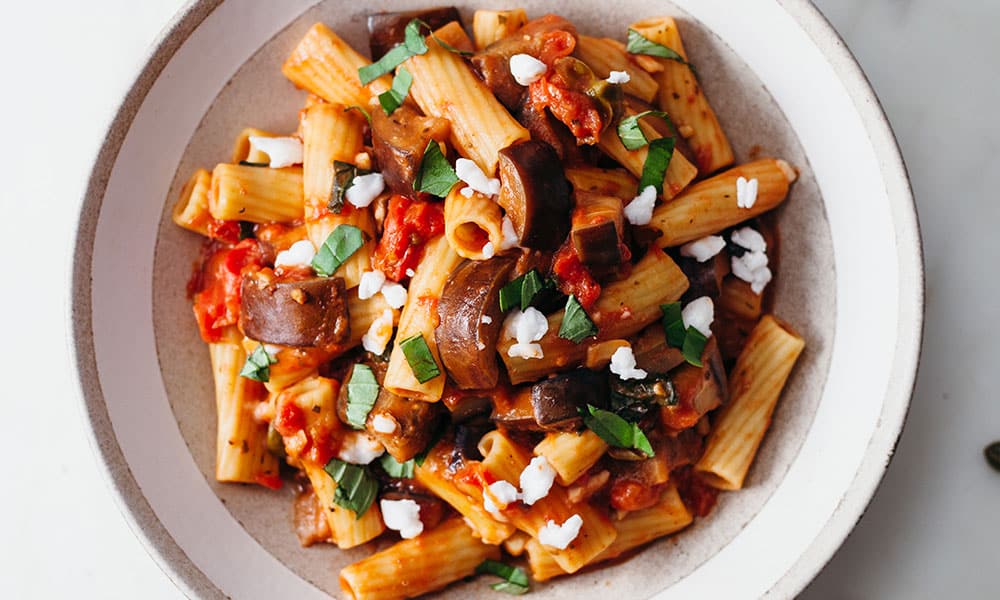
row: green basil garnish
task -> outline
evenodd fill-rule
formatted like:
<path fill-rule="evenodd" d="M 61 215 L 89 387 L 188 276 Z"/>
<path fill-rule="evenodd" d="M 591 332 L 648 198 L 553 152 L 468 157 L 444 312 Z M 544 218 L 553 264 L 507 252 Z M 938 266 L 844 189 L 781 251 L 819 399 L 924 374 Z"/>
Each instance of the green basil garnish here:
<path fill-rule="evenodd" d="M 488 559 L 476 567 L 475 574 L 489 574 L 501 577 L 504 581 L 490 585 L 493 590 L 516 595 L 520 595 L 529 591 L 529 580 L 525 571 L 519 567 L 511 566 L 501 562 Z"/>
<path fill-rule="evenodd" d="M 359 79 L 362 85 L 366 85 L 372 81 L 390 72 L 412 56 L 424 54 L 428 49 L 424 38 L 420 31 L 421 23 L 417 18 L 408 23 L 404 32 L 404 41 L 390 50 L 375 63 L 361 67 L 358 71 Z"/>
<path fill-rule="evenodd" d="M 419 333 L 400 342 L 400 347 L 414 375 L 418 382 L 424 383 L 440 375 L 440 370 L 422 334 Z"/>
<path fill-rule="evenodd" d="M 389 476 L 397 478 L 412 478 L 414 474 L 414 470 L 415 462 L 413 458 L 401 464 L 387 452 L 381 457 L 380 462 L 381 466 Z"/>
<path fill-rule="evenodd" d="M 570 340 L 576 343 L 580 343 L 583 339 L 597 334 L 598 329 L 574 295 L 568 297 L 565 308 L 565 312 L 558 333 L 558 337 Z"/>
<path fill-rule="evenodd" d="M 683 321 L 680 301 L 660 306 L 663 315 L 662 322 L 668 344 L 673 347 L 681 349 L 683 356 L 688 363 L 694 366 L 702 367 L 701 356 L 708 339 L 699 331 L 693 327 L 685 327 Z"/>
<path fill-rule="evenodd" d="M 413 81 L 412 75 L 406 68 L 401 66 L 394 77 L 391 89 L 378 95 L 378 100 L 386 115 L 390 115 L 404 102 Z"/>
<path fill-rule="evenodd" d="M 649 143 L 647 156 L 643 168 L 638 187 L 640 193 L 650 185 L 654 187 L 658 195 L 662 195 L 664 179 L 674 150 L 675 138 L 671 137 L 657 138 Z"/>
<path fill-rule="evenodd" d="M 350 258 L 364 243 L 364 233 L 358 228 L 352 225 L 342 224 L 336 227 L 327 238 L 316 254 L 312 262 L 312 266 L 319 275 L 326 277 L 332 276 L 340 266 Z"/>
<path fill-rule="evenodd" d="M 253 380 L 261 382 L 269 382 L 269 369 L 270 365 L 278 363 L 277 359 L 266 350 L 263 344 L 260 344 L 247 358 L 245 363 L 240 373 L 240 376 Z"/>
<path fill-rule="evenodd" d="M 697 77 L 694 66 L 685 60 L 680 54 L 669 48 L 661 44 L 652 41 L 645 37 L 635 30 L 630 28 L 628 33 L 626 49 L 628 53 L 646 55 L 669 59 L 688 66 Z"/>
<path fill-rule="evenodd" d="M 360 519 L 369 508 L 374 500 L 378 489 L 378 482 L 368 471 L 364 466 L 356 465 L 333 458 L 325 465 L 324 469 L 337 484 L 333 500 L 335 504 L 352 511 L 356 514 L 356 519 Z"/>
<path fill-rule="evenodd" d="M 588 403 L 586 411 L 582 411 L 585 426 L 596 434 L 603 440 L 611 446 L 621 448 L 638 450 L 650 457 L 654 456 L 653 450 L 646 436 L 637 423 L 631 423 L 616 414 L 606 410 L 596 408 Z"/>
<path fill-rule="evenodd" d="M 364 429 L 367 418 L 377 399 L 379 392 L 379 386 L 371 368 L 362 364 L 355 364 L 352 369 L 351 375 L 347 385 L 347 404 L 346 413 L 348 424 L 357 429 Z"/>
<path fill-rule="evenodd" d="M 648 142 L 647 138 L 639 125 L 639 120 L 648 116 L 654 116 L 662 118 L 669 125 L 672 130 L 677 131 L 666 112 L 655 110 L 648 110 L 631 116 L 625 117 L 620 120 L 617 129 L 617 133 L 623 145 L 628 150 L 633 151 L 645 146 Z"/>
<path fill-rule="evenodd" d="M 441 151 L 440 147 L 436 141 L 430 140 L 425 149 L 417 175 L 415 179 L 414 186 L 417 191 L 424 192 L 440 197 L 445 197 L 451 189 L 459 180 L 455 171 Z"/>

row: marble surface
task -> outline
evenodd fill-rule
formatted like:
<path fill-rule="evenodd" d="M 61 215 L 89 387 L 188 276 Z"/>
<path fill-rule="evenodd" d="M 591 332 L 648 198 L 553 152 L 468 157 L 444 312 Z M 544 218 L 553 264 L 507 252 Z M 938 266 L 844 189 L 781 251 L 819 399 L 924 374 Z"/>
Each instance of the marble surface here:
<path fill-rule="evenodd" d="M 1000 436 L 1000 409 L 992 379 L 1000 355 L 995 341 L 1000 335 L 999 286 L 987 259 L 1000 253 L 1000 205 L 987 177 L 1000 170 L 1000 88 L 991 77 L 1000 71 L 999 2 L 985 1 L 932 2 L 923 0 L 816 0 L 862 63 L 889 114 L 909 167 L 921 217 L 927 265 L 927 320 L 922 368 L 905 432 L 884 482 L 857 529 L 802 597 L 811 600 L 895 598 L 998 598 L 1000 476 L 982 461 L 982 446 Z M 0 398 L 8 421 L 0 446 L 7 461 L 0 500 L 0 590 L 9 598 L 181 598 L 180 594 L 148 556 L 119 515 L 88 446 L 68 355 L 64 317 L 73 226 L 84 180 L 107 123 L 151 41 L 184 0 L 95 0 L 85 3 L 63 2 L 5 4 L 0 27 L 0 71 L 6 75 L 0 105 L 6 118 L 0 155 L 5 177 L 0 193 L 0 238 L 8 281 L 29 281 L 33 285 L 0 295 L 0 364 L 11 366 Z"/>

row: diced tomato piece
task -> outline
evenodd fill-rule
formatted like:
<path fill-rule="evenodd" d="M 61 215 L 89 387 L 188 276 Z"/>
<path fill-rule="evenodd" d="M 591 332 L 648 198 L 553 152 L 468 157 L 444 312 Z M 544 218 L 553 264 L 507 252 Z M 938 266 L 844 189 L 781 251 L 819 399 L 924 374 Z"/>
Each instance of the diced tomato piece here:
<path fill-rule="evenodd" d="M 237 244 L 240 240 L 240 234 L 241 226 L 239 221 L 211 219 L 208 223 L 207 227 L 209 236 L 214 239 L 230 244 Z"/>
<path fill-rule="evenodd" d="M 192 279 L 191 289 L 194 293 L 194 311 L 202 338 L 207 342 L 214 342 L 219 340 L 225 327 L 235 325 L 239 319 L 241 285 L 244 271 L 262 267 L 263 254 L 257 241 L 253 239 L 246 239 L 231 247 L 213 246 L 214 252 L 203 262 L 199 273 Z"/>
<path fill-rule="evenodd" d="M 441 203 L 413 199 L 399 195 L 393 195 L 390 200 L 382 236 L 379 241 L 373 261 L 375 266 L 391 279 L 399 281 L 405 278 L 407 269 L 414 269 L 419 262 L 426 242 L 444 231 L 444 222 L 443 207 Z"/>
<path fill-rule="evenodd" d="M 269 474 L 259 473 L 255 478 L 257 483 L 265 487 L 276 490 L 281 489 L 283 483 L 280 477 L 276 474 Z"/>
<path fill-rule="evenodd" d="M 658 502 L 662 486 L 645 484 L 641 482 L 629 479 L 620 479 L 612 485 L 610 496 L 611 506 L 619 510 L 628 511 L 635 511 L 651 507 Z"/>
<path fill-rule="evenodd" d="M 579 143 L 590 144 L 596 143 L 606 124 L 602 115 L 595 105 L 594 99 L 584 93 L 570 89 L 561 83 L 558 74 L 551 70 L 548 74 L 532 83 L 529 88 L 529 97 L 537 111 L 547 108 L 555 118 L 567 126 Z"/>
<path fill-rule="evenodd" d="M 552 264 L 552 272 L 559 284 L 559 288 L 564 294 L 574 294 L 583 308 L 589 310 L 596 301 L 601 292 L 601 286 L 594 278 L 586 267 L 581 262 L 572 243 L 566 243 L 557 251 Z"/>

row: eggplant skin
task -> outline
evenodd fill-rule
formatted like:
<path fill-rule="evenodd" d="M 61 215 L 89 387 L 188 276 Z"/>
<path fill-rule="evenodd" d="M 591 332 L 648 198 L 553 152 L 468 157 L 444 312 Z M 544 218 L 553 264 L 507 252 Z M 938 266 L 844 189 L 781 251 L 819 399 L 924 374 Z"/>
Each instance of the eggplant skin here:
<path fill-rule="evenodd" d="M 405 38 L 405 27 L 414 19 L 419 19 L 427 23 L 432 31 L 440 28 L 452 21 L 460 21 L 460 16 L 456 7 L 448 6 L 419 10 L 400 12 L 381 12 L 368 15 L 367 20 L 367 26 L 369 33 L 369 44 L 373 61 L 377 61 L 394 46 L 403 42 Z"/>
<path fill-rule="evenodd" d="M 488 389 L 497 386 L 499 374 L 495 348 L 503 320 L 499 305 L 499 290 L 507 281 L 516 261 L 508 257 L 495 257 L 485 261 L 467 260 L 459 265 L 453 272 L 446 283 L 438 304 L 439 324 L 435 333 L 439 353 L 445 368 L 457 386 L 463 389 Z M 483 322 L 483 316 L 488 317 L 489 324 Z"/>
<path fill-rule="evenodd" d="M 604 374 L 584 369 L 578 369 L 531 385 L 531 404 L 535 421 L 541 429 L 549 431 L 574 431 L 580 429 L 583 424 L 580 409 L 589 404 L 598 407 L 605 407 L 608 401 L 609 391 L 607 378 Z"/>
<path fill-rule="evenodd" d="M 373 151 L 377 165 L 389 189 L 395 193 L 413 197 L 416 193 L 413 186 L 429 140 L 447 140 L 450 129 L 448 121 L 434 117 L 425 117 L 407 104 L 403 104 L 394 111 L 392 115 L 387 115 L 381 110 L 372 111 L 372 133 Z"/>
<path fill-rule="evenodd" d="M 516 143 L 501 150 L 499 154 L 499 170 L 502 186 L 498 201 L 510 218 L 522 247 L 541 250 L 555 250 L 562 244 L 570 230 L 570 215 L 572 208 L 571 187 L 565 176 L 563 166 L 555 149 L 547 143 L 535 140 L 530 140 Z"/>
<path fill-rule="evenodd" d="M 256 275 L 244 277 L 241 287 L 240 326 L 246 336 L 263 343 L 299 347 L 326 347 L 346 342 L 350 333 L 345 284 L 341 277 L 326 278 L 318 277 L 292 281 L 274 280 Z"/>

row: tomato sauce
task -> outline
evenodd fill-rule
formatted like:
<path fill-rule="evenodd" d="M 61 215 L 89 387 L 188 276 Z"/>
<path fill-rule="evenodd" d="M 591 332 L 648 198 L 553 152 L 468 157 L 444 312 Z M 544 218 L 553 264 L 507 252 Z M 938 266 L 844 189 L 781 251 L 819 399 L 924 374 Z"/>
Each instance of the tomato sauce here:
<path fill-rule="evenodd" d="M 219 341 L 225 327 L 237 324 L 240 310 L 240 298 L 243 273 L 261 268 L 263 261 L 263 253 L 257 241 L 253 239 L 246 239 L 231 247 L 223 247 L 213 246 L 214 252 L 203 262 L 201 270 L 196 272 L 189 285 L 189 290 L 194 296 L 194 311 L 203 340 L 209 343 Z"/>
<path fill-rule="evenodd" d="M 393 195 L 390 200 L 382 237 L 380 238 L 373 260 L 374 266 L 391 279 L 398 281 L 405 279 L 407 270 L 414 269 L 419 262 L 426 242 L 444 231 L 443 205 L 438 202 L 415 200 L 399 195 Z"/>
<path fill-rule="evenodd" d="M 671 478 L 675 483 L 685 506 L 698 517 L 704 517 L 710 514 L 717 502 L 719 490 L 704 483 L 693 471 L 692 467 L 688 466 L 676 470 L 671 473 Z"/>
<path fill-rule="evenodd" d="M 558 282 L 560 291 L 567 295 L 573 294 L 585 310 L 589 310 L 594 304 L 600 295 L 601 287 L 588 270 L 581 262 L 572 244 L 566 243 L 559 249 L 553 259 L 552 272 Z"/>

